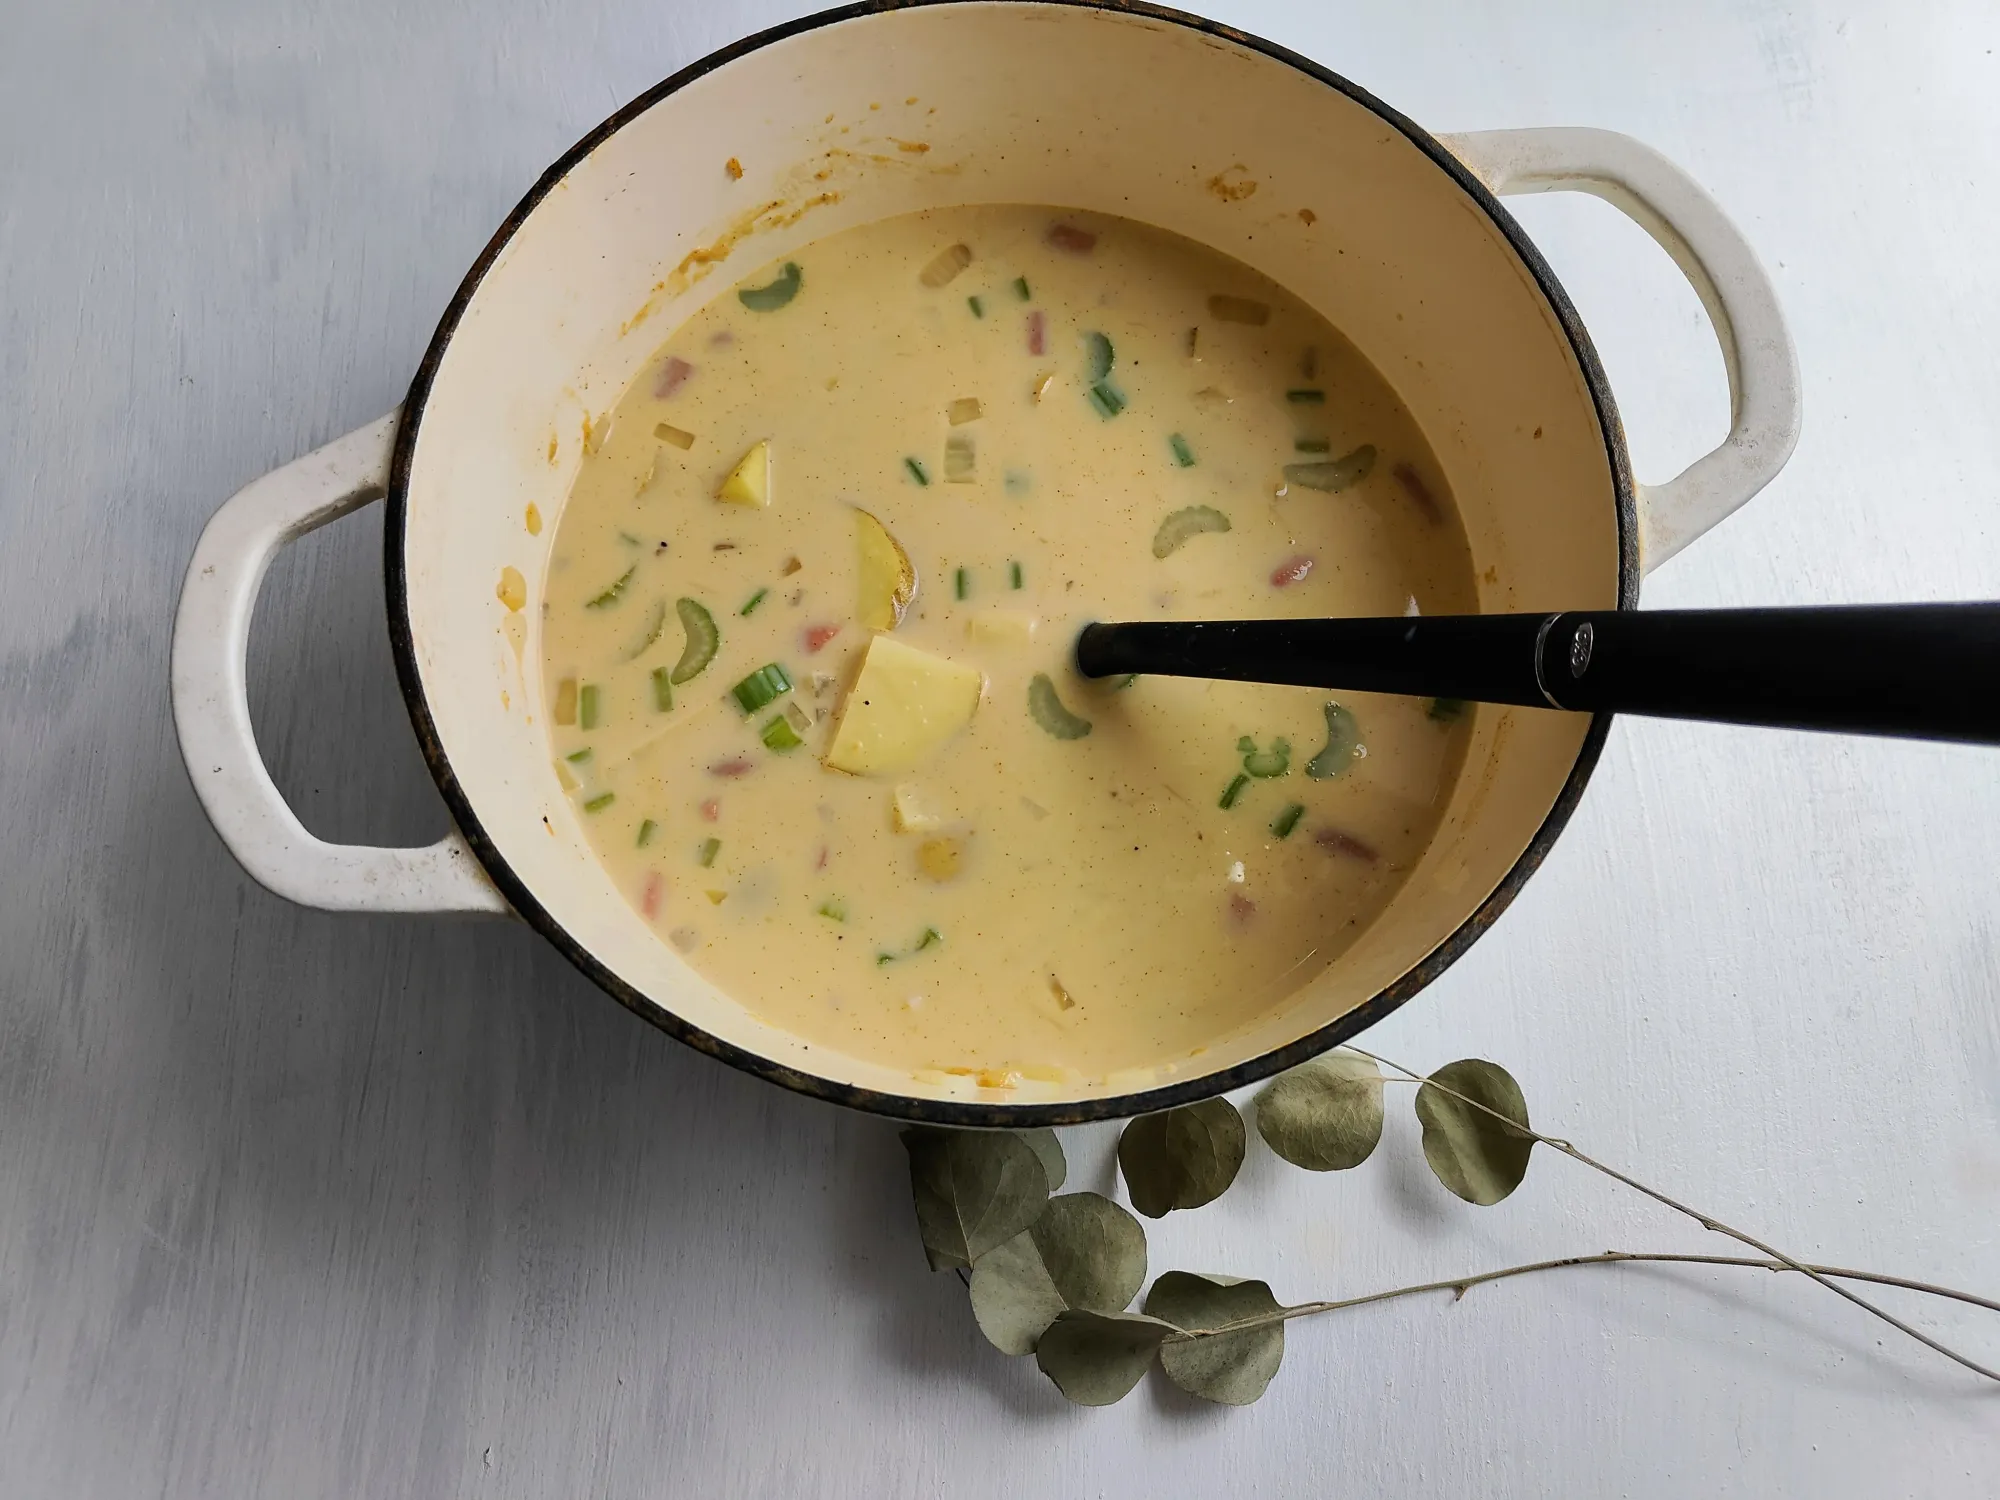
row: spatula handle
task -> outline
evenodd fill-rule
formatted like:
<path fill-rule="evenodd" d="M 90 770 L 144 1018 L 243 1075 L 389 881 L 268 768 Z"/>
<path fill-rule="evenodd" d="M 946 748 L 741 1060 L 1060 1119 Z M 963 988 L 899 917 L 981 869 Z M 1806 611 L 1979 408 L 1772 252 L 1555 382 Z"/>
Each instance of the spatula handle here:
<path fill-rule="evenodd" d="M 1957 604 L 1695 611 L 1568 613 L 1552 616 L 1537 651 L 1541 684 L 1550 702 L 1564 708 L 1900 737 L 2000 743 L 2000 604 Z"/>
<path fill-rule="evenodd" d="M 1946 604 L 1711 611 L 1654 611 L 1356 619 L 1144 623 L 1086 627 L 1078 639 L 1077 664 L 1086 677 L 1134 672 L 1285 683 L 1339 690 L 1381 692 L 1876 735 L 2000 743 L 2000 603 Z"/>

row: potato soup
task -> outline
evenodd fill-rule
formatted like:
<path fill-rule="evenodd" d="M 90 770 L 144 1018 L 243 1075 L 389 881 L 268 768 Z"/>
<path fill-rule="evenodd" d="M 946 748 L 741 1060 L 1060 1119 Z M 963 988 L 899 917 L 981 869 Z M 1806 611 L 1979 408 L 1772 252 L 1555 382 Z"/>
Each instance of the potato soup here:
<path fill-rule="evenodd" d="M 1331 326 L 1273 282 L 1193 242 L 1127 220 L 1027 206 L 981 206 L 913 214 L 833 235 L 747 277 L 673 332 L 611 414 L 596 423 L 555 536 L 543 592 L 543 661 L 555 770 L 596 853 L 661 939 L 753 1013 L 816 1046 L 1004 1092 L 1021 1078 L 1084 1083 L 1137 1061 L 1170 1068 L 1269 1014 L 1340 955 L 1388 902 L 1434 832 L 1463 752 L 1458 704 L 1165 677 L 1088 683 L 1070 665 L 1075 632 L 1088 621 L 1459 612 L 1476 609 L 1468 552 L 1437 460 L 1385 382 Z M 517 573 L 500 584 L 513 608 L 526 591 Z"/>

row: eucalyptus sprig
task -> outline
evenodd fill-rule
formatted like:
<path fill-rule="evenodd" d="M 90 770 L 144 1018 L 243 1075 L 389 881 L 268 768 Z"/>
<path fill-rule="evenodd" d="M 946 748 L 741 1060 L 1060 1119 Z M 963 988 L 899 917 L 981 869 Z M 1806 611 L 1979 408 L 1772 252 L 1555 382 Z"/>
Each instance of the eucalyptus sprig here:
<path fill-rule="evenodd" d="M 1563 1268 L 1642 1262 L 1744 1267 L 1800 1273 L 1972 1371 L 1999 1382 L 2000 1374 L 1951 1349 L 1837 1283 L 1862 1282 L 1899 1287 L 2000 1312 L 2000 1301 L 1889 1275 L 1802 1262 L 1532 1128 L 1519 1083 L 1501 1066 L 1478 1058 L 1455 1061 L 1426 1076 L 1358 1048 L 1347 1048 L 1296 1067 L 1269 1084 L 1253 1103 L 1258 1134 L 1280 1159 L 1312 1171 L 1350 1170 L 1369 1159 L 1383 1134 L 1385 1084 L 1413 1084 L 1425 1160 L 1446 1189 L 1471 1204 L 1497 1204 L 1520 1186 L 1534 1146 L 1542 1144 L 1762 1253 L 1757 1257 L 1611 1251 L 1541 1261 L 1336 1300 L 1282 1305 L 1264 1281 L 1170 1269 L 1155 1278 L 1140 1313 L 1129 1310 L 1147 1275 L 1144 1225 L 1118 1204 L 1090 1191 L 1055 1196 L 1067 1177 L 1066 1159 L 1053 1131 L 905 1130 L 919 1232 L 932 1269 L 956 1269 L 966 1281 L 975 1319 L 988 1340 L 1007 1354 L 1033 1357 L 1065 1397 L 1085 1406 L 1112 1404 L 1130 1392 L 1156 1362 L 1175 1385 L 1208 1401 L 1241 1406 L 1259 1399 L 1282 1363 L 1288 1321 L 1446 1289 L 1461 1297 L 1474 1285 Z M 1211 1203 L 1232 1184 L 1245 1158 L 1248 1134 L 1243 1117 L 1227 1099 L 1216 1098 L 1135 1119 L 1122 1131 L 1117 1156 L 1134 1208 L 1153 1218 Z"/>

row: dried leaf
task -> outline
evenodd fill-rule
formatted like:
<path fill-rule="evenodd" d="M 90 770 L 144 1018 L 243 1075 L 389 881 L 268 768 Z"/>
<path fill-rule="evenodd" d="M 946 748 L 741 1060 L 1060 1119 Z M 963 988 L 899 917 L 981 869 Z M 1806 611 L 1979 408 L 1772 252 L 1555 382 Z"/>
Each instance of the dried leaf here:
<path fill-rule="evenodd" d="M 1255 1103 L 1257 1127 L 1264 1140 L 1277 1155 L 1296 1166 L 1315 1171 L 1352 1169 L 1367 1159 L 1379 1143 L 1384 1123 L 1383 1080 L 1376 1062 L 1351 1052 L 1337 1051 L 1285 1072 L 1260 1094 Z"/>
<path fill-rule="evenodd" d="M 1118 1156 L 1135 1209 L 1149 1217 L 1158 1218 L 1173 1210 L 1196 1208 L 1214 1200 L 1232 1183 L 1244 1159 L 1246 1134 L 1242 1117 L 1227 1099 L 1217 1098 L 1134 1119 L 1125 1129 L 1119 1141 Z"/>
<path fill-rule="evenodd" d="M 1013 1133 L 916 1127 L 901 1133 L 910 1161 L 913 1196 L 920 1234 L 932 1270 L 969 1266 L 983 1254 L 1019 1234 L 1041 1213 L 1048 1199 L 1048 1178 L 1034 1149 Z"/>
<path fill-rule="evenodd" d="M 1164 1371 L 1175 1384 L 1197 1397 L 1222 1404 L 1248 1405 L 1260 1397 L 1280 1367 L 1284 1352 L 1284 1324 L 1279 1322 L 1263 1327 L 1166 1344 L 1159 1353 Z M 1281 1308 L 1266 1282 L 1170 1270 L 1159 1277 L 1148 1294 L 1145 1311 L 1187 1332 L 1200 1332 Z"/>
<path fill-rule="evenodd" d="M 1523 1181 L 1533 1143 L 1532 1138 L 1493 1116 L 1426 1084 L 1419 1088 L 1415 1101 L 1426 1159 L 1441 1182 L 1456 1195 L 1474 1204 L 1492 1205 L 1507 1197 Z M 1430 1078 L 1438 1084 L 1485 1106 L 1524 1128 L 1530 1124 L 1524 1098 L 1516 1080 L 1501 1066 L 1481 1059 L 1464 1059 L 1439 1068 Z"/>
<path fill-rule="evenodd" d="M 1063 1311 L 1042 1336 L 1036 1348 L 1037 1364 L 1069 1401 L 1095 1407 L 1114 1403 L 1130 1392 L 1144 1375 L 1167 1336 L 1176 1330 L 1168 1323 L 1142 1314 Z"/>
<path fill-rule="evenodd" d="M 1041 1216 L 1025 1231 L 977 1259 L 970 1281 L 971 1304 L 983 1333 L 1002 1352 L 1015 1355 L 1031 1354 L 1043 1333 L 1063 1311 L 1078 1309 L 1106 1313 L 1124 1311 L 1145 1281 L 1146 1264 L 1145 1233 L 1136 1219 L 1115 1203 L 1093 1192 L 1051 1198 Z"/>
<path fill-rule="evenodd" d="M 1021 1139 L 1027 1143 L 1041 1161 L 1048 1179 L 1049 1192 L 1054 1193 L 1060 1190 L 1066 1179 L 1066 1158 L 1058 1137 L 1052 1129 L 1040 1128 L 1017 1132 Z"/>

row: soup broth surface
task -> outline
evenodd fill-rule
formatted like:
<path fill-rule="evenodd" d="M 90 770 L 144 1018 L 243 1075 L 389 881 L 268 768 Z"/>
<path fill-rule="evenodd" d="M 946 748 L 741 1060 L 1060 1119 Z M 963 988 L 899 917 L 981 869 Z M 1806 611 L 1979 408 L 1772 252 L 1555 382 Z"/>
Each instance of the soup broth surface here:
<path fill-rule="evenodd" d="M 1431 837 L 1463 751 L 1462 711 L 1423 700 L 1164 678 L 1091 684 L 1069 665 L 1076 631 L 1088 621 L 1454 613 L 1476 608 L 1468 553 L 1439 464 L 1387 384 L 1328 323 L 1272 281 L 1198 244 L 1128 220 L 1028 206 L 979 206 L 912 214 L 830 236 L 750 275 L 674 331 L 611 414 L 596 423 L 556 533 L 543 588 L 543 661 L 555 769 L 598 856 L 658 936 L 753 1013 L 813 1044 L 927 1075 L 958 1072 L 1002 1092 L 1023 1078 L 1083 1083 L 1126 1068 L 1172 1068 L 1270 1013 L 1344 951 L 1386 904 Z"/>

